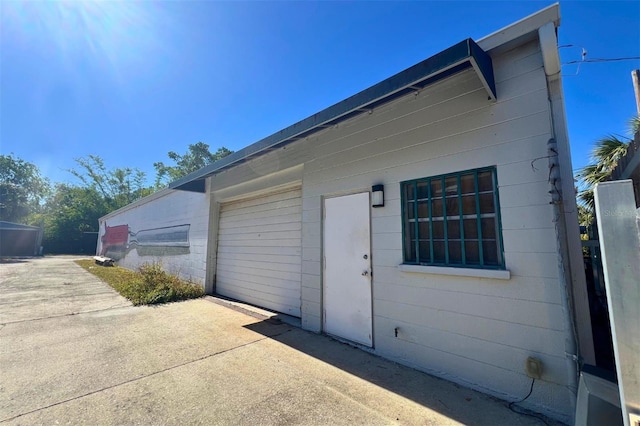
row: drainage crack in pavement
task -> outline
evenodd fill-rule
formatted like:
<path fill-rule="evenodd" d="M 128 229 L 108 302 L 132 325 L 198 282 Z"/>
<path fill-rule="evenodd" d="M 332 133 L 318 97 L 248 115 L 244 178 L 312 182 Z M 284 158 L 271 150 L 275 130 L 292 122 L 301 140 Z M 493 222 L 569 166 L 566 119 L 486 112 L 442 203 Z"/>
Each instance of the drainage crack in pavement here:
<path fill-rule="evenodd" d="M 44 320 L 48 319 L 59 318 L 84 314 L 99 312 L 105 311 L 113 309 L 132 307 L 131 305 L 113 305 L 109 307 L 101 309 L 83 311 L 73 312 L 62 314 L 54 315 L 46 317 L 41 317 L 7 322 L 3 324 L 5 325 L 23 323 L 27 322 Z"/>
<path fill-rule="evenodd" d="M 0 302 L 0 305 L 12 305 L 18 303 L 30 302 L 45 301 L 50 300 L 52 297 L 38 297 L 36 298 L 21 298 L 18 302 L 15 300 L 9 300 Z M 96 296 L 107 295 L 112 294 L 108 292 L 99 292 L 97 293 L 86 293 L 81 296 L 69 296 L 68 298 L 76 299 L 81 297 L 88 298 L 92 298 Z"/>
<path fill-rule="evenodd" d="M 267 339 L 279 336 L 291 331 L 290 329 L 282 332 L 266 336 L 262 338 L 240 345 L 217 352 L 203 356 L 199 358 L 166 368 L 143 376 L 128 380 L 80 395 L 61 401 L 57 402 L 22 413 L 16 415 L 9 418 L 0 419 L 0 423 L 5 423 L 30 414 L 70 402 L 108 390 L 116 388 L 127 384 L 132 383 L 169 371 L 188 365 L 192 364 L 229 352 L 258 343 Z"/>

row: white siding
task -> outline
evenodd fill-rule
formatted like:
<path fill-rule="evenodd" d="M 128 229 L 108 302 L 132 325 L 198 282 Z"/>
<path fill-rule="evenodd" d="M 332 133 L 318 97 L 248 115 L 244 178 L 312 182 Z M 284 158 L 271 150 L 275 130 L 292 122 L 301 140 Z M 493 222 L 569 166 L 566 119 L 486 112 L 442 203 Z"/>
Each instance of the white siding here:
<path fill-rule="evenodd" d="M 216 293 L 247 302 L 293 316 L 300 317 L 301 247 L 301 193 L 300 188 L 283 192 L 279 192 L 221 205 L 218 234 Z"/>
<path fill-rule="evenodd" d="M 518 399 L 527 394 L 531 380 L 525 374 L 523 364 L 528 355 L 540 358 L 544 365 L 544 377 L 536 383 L 528 406 L 567 421 L 572 417 L 566 352 L 570 326 L 562 299 L 563 285 L 559 276 L 559 255 L 548 181 L 547 141 L 552 137 L 547 86 L 538 44 L 531 42 L 493 58 L 498 100 L 491 103 L 476 75 L 470 69 L 380 107 L 219 174 L 211 181 L 214 191 L 253 180 L 303 163 L 301 271 L 302 327 L 321 332 L 322 318 L 322 197 L 364 191 L 379 183 L 385 186 L 385 208 L 372 209 L 372 238 L 374 350 L 377 354 L 507 399 Z M 397 268 L 403 262 L 400 185 L 402 181 L 488 166 L 497 168 L 505 260 L 512 277 L 508 280 L 403 272 Z"/>
<path fill-rule="evenodd" d="M 154 195 L 148 197 L 149 201 L 145 199 L 112 213 L 101 220 L 98 247 L 100 253 L 103 248 L 102 238 L 105 233 L 105 227 L 128 226 L 130 234 L 139 234 L 140 231 L 188 225 L 188 242 L 183 242 L 178 246 L 172 246 L 170 242 L 165 246 L 147 247 L 135 244 L 136 235 L 130 235 L 128 246 L 124 252 L 115 254 L 119 265 L 131 269 L 136 269 L 143 264 L 155 262 L 160 263 L 166 270 L 203 285 L 205 280 L 209 211 L 209 196 L 206 194 L 182 191 L 167 191 L 165 195 L 158 197 Z"/>
<path fill-rule="evenodd" d="M 546 83 L 538 44 L 532 43 L 494 59 L 497 83 L 498 103 L 490 103 L 476 76 L 470 71 L 435 84 L 416 95 L 411 95 L 320 133 L 308 141 L 303 183 L 303 326 L 317 330 L 320 324 L 321 260 L 318 235 L 321 229 L 321 196 L 365 189 L 377 183 L 385 184 L 385 208 L 372 209 L 372 226 L 375 351 L 380 355 L 501 396 L 515 399 L 526 394 L 530 380 L 524 373 L 524 360 L 529 356 L 539 357 L 545 365 L 544 380 L 538 381 L 530 398 L 533 408 L 550 410 L 558 417 L 569 418 L 571 409 L 565 351 L 568 324 L 561 296 L 562 284 L 559 279 L 556 237 L 549 194 L 546 144 L 551 135 Z M 509 281 L 399 271 L 397 266 L 402 263 L 402 240 L 400 210 L 400 181 L 483 167 L 491 165 L 497 167 L 506 266 L 512 274 Z M 400 330 L 397 339 L 394 333 L 396 326 Z"/>

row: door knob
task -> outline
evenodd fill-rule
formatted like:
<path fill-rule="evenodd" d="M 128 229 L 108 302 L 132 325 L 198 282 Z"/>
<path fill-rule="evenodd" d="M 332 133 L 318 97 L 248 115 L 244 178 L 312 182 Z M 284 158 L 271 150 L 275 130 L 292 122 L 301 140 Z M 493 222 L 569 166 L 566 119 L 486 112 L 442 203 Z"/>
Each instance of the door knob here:
<path fill-rule="evenodd" d="M 365 271 L 362 272 L 362 276 L 366 276 L 370 273 L 369 272 L 365 270 Z"/>

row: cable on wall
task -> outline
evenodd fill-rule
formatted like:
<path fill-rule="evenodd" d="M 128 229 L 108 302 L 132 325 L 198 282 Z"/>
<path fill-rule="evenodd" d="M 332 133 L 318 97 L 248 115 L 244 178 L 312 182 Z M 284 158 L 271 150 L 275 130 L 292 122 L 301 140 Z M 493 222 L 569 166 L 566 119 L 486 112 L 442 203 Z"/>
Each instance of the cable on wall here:
<path fill-rule="evenodd" d="M 545 425 L 549 426 L 549 425 L 543 416 L 537 414 L 522 410 L 516 410 L 514 405 L 524 402 L 531 396 L 536 378 L 532 378 L 532 379 L 529 391 L 525 397 L 519 400 L 510 402 L 507 407 L 513 412 L 519 414 L 523 414 L 537 419 L 544 423 Z"/>

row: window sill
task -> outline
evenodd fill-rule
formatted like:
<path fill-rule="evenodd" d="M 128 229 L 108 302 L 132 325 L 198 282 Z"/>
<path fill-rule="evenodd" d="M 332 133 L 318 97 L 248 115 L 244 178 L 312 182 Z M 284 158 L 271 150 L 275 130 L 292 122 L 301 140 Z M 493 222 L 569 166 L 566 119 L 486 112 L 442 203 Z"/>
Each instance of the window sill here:
<path fill-rule="evenodd" d="M 406 264 L 398 264 L 398 269 L 403 272 L 416 273 L 433 274 L 455 276 L 487 278 L 505 280 L 510 280 L 510 270 L 504 270 L 483 269 L 465 268 L 444 267 L 436 266 L 414 265 Z"/>

